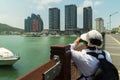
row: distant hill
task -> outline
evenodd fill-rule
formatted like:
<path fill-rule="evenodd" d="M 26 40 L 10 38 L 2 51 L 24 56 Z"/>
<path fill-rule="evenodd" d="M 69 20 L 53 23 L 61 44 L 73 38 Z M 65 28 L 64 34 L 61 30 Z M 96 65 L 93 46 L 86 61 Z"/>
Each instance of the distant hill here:
<path fill-rule="evenodd" d="M 24 31 L 25 30 L 21 29 L 10 26 L 9 25 L 0 23 L 0 33 L 4 33 L 2 32 L 6 33 L 15 32 L 23 33 Z"/>

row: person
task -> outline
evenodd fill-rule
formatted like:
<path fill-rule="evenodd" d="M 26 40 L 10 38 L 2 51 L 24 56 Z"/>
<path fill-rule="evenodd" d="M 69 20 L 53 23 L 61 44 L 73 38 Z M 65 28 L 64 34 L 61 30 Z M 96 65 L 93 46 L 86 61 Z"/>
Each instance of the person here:
<path fill-rule="evenodd" d="M 103 51 L 99 48 L 101 48 L 103 43 L 103 39 L 101 33 L 100 33 L 96 30 L 92 30 L 88 32 L 83 34 L 78 38 L 71 44 L 69 45 L 72 47 L 70 47 L 72 59 L 76 66 L 78 71 L 80 74 L 81 75 L 80 78 L 76 79 L 79 80 L 92 80 L 93 78 L 94 77 L 90 75 L 93 75 L 98 67 L 99 60 L 92 56 L 87 54 L 87 52 L 91 52 L 100 53 Z M 84 44 L 86 45 L 86 48 L 81 50 L 82 51 L 78 51 L 74 49 L 78 46 L 78 45 L 81 40 L 85 42 Z M 112 62 L 110 55 L 108 51 L 104 50 L 106 57 L 106 59 L 110 62 Z M 102 55 L 99 57 L 103 57 Z M 85 78 L 86 76 L 87 78 L 87 79 Z"/>

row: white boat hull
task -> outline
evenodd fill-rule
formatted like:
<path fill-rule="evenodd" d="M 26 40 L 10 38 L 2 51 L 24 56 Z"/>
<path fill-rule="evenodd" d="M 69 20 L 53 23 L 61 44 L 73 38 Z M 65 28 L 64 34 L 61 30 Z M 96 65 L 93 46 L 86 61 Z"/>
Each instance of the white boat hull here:
<path fill-rule="evenodd" d="M 9 50 L 5 48 L 1 47 L 0 50 L 0 65 L 13 65 L 16 61 L 20 59 L 20 57 L 16 55 Z"/>
<path fill-rule="evenodd" d="M 12 58 L 0 59 L 0 66 L 3 65 L 13 65 L 16 61 L 20 59 L 20 57 L 16 57 Z"/>

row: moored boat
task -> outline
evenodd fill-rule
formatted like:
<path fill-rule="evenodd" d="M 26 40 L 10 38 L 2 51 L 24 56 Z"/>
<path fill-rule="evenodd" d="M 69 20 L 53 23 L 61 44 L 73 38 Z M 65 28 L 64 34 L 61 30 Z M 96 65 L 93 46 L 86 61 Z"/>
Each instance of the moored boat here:
<path fill-rule="evenodd" d="M 1 47 L 0 50 L 0 66 L 3 65 L 12 65 L 21 58 L 9 50 L 5 48 Z"/>

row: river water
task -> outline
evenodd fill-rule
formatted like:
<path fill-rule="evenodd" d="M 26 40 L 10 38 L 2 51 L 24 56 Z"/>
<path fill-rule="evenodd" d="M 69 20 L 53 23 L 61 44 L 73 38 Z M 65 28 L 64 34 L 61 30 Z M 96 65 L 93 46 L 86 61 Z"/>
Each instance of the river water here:
<path fill-rule="evenodd" d="M 72 37 L 68 36 L 62 36 L 58 37 L 52 36 L 36 37 L 28 37 L 16 35 L 0 35 L 0 47 L 4 47 L 10 50 L 21 57 L 19 61 L 18 61 L 12 66 L 0 66 L 0 80 L 15 80 L 19 77 L 31 71 L 48 61 L 50 57 L 50 46 L 56 44 L 68 44 L 73 42 L 76 38 L 77 37 L 70 36 Z"/>

